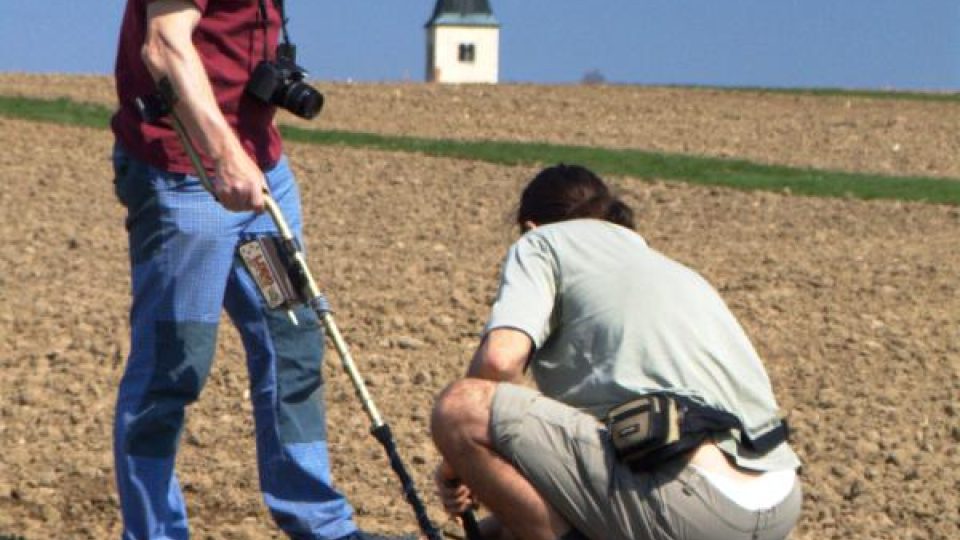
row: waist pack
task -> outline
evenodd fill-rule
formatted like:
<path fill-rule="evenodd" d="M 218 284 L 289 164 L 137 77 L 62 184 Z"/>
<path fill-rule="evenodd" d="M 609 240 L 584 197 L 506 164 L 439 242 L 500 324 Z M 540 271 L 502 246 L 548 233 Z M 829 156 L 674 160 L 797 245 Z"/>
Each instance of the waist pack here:
<path fill-rule="evenodd" d="M 618 459 L 636 470 L 649 470 L 661 463 L 697 447 L 711 434 L 729 431 L 738 431 L 741 444 L 758 453 L 765 453 L 788 439 L 788 429 L 785 421 L 780 421 L 776 427 L 755 439 L 748 438 L 739 419 L 731 413 L 707 406 L 691 398 L 664 393 L 652 393 L 631 400 L 611 409 L 607 415 L 606 422 Z"/>

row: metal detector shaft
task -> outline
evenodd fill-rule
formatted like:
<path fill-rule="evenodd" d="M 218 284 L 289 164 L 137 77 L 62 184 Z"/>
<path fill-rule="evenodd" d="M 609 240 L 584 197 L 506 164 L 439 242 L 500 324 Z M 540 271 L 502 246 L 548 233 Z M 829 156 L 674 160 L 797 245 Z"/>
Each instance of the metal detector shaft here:
<path fill-rule="evenodd" d="M 371 397 L 332 315 L 329 303 L 320 290 L 308 268 L 304 254 L 276 202 L 265 188 L 264 197 L 265 208 L 277 228 L 283 247 L 293 264 L 293 269 L 303 286 L 307 305 L 314 311 L 339 355 L 343 367 L 350 379 L 357 395 L 372 424 L 371 432 L 385 449 L 392 469 L 400 479 L 405 499 L 413 509 L 421 532 L 430 540 L 442 540 L 441 534 L 428 517 L 425 506 L 417 493 L 415 485 L 398 453 L 390 428 L 383 420 Z M 157 110 L 147 111 L 148 105 L 140 104 L 142 113 L 149 121 L 169 113 L 172 120 L 173 128 L 184 147 L 202 185 L 215 197 L 215 192 L 199 154 L 173 107 L 176 102 L 176 95 L 170 81 L 166 78 L 159 80 L 160 95 L 154 99 L 161 100 Z"/>
<path fill-rule="evenodd" d="M 483 540 L 473 509 L 468 509 L 459 514 L 465 535 L 466 540 Z M 460 479 L 450 479 L 446 481 L 446 487 L 455 488 L 462 484 Z"/>
<path fill-rule="evenodd" d="M 466 538 L 466 540 L 483 540 L 474 512 L 472 510 L 468 510 L 460 515 L 463 522 L 463 526 Z"/>
<path fill-rule="evenodd" d="M 272 197 L 265 195 L 265 206 L 275 223 L 285 246 L 292 251 L 293 260 L 298 272 L 302 272 L 302 279 L 309 305 L 318 317 L 337 351 L 344 369 L 353 383 L 356 393 L 371 421 L 371 432 L 385 449 L 391 467 L 400 480 L 405 498 L 414 510 L 421 532 L 431 540 L 441 540 L 441 535 L 429 519 L 425 507 L 416 490 L 414 482 L 398 453 L 391 429 L 383 420 L 371 397 L 350 353 L 346 343 L 333 318 L 328 301 L 320 291 L 308 269 L 303 253 L 297 246 L 296 240 Z"/>

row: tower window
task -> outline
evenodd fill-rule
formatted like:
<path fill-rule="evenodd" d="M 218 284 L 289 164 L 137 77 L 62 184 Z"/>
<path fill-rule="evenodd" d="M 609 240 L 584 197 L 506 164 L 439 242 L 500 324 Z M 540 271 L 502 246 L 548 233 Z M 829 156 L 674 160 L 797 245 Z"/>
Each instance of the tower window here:
<path fill-rule="evenodd" d="M 458 57 L 459 61 L 465 63 L 473 63 L 475 60 L 475 45 L 471 43 L 459 44 Z"/>

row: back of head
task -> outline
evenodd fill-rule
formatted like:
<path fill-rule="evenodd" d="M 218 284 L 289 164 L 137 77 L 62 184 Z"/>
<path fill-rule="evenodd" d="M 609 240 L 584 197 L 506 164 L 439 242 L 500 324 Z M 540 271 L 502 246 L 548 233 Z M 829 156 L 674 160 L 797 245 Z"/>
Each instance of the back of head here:
<path fill-rule="evenodd" d="M 632 210 L 618 198 L 614 196 L 604 182 L 591 171 L 582 166 L 559 164 L 544 169 L 533 178 L 523 191 L 516 218 L 518 224 L 522 227 L 527 221 L 540 225 L 573 219 L 590 218 L 605 220 L 631 229 L 635 228 Z"/>

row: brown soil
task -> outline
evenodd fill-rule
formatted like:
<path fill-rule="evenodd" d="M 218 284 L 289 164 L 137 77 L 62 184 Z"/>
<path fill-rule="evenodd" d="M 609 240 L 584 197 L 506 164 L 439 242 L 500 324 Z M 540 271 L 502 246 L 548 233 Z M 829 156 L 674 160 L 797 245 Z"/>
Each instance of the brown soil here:
<path fill-rule="evenodd" d="M 611 178 L 639 214 L 642 232 L 656 248 L 698 269 L 718 287 L 755 341 L 795 430 L 795 446 L 804 461 L 805 507 L 795 538 L 950 539 L 960 535 L 960 208 L 935 205 L 817 199 Z M 0 532 L 35 538 L 104 539 L 119 536 L 117 501 L 113 490 L 110 436 L 114 395 L 126 352 L 128 292 L 123 213 L 111 194 L 110 132 L 0 119 L 0 216 Z M 437 455 L 427 438 L 427 417 L 432 397 L 463 370 L 494 290 L 499 260 L 514 234 L 505 219 L 519 188 L 534 170 L 394 153 L 294 145 L 287 148 L 302 182 L 312 269 L 337 311 L 335 315 L 434 517 L 443 522 L 428 478 Z M 351 130 L 474 138 L 504 138 L 666 149 L 853 170 L 959 176 L 956 104 L 630 88 L 334 85 L 320 126 Z M 237 336 L 225 323 L 214 371 L 200 402 L 192 409 L 178 464 L 196 538 L 253 539 L 280 538 L 258 498 L 244 366 Z M 382 532 L 414 532 L 415 524 L 332 350 L 325 367 L 334 476 L 356 506 L 361 526 Z M 0 93 L 71 95 L 109 103 L 110 81 L 102 78 L 22 77 L 0 76 Z"/>

